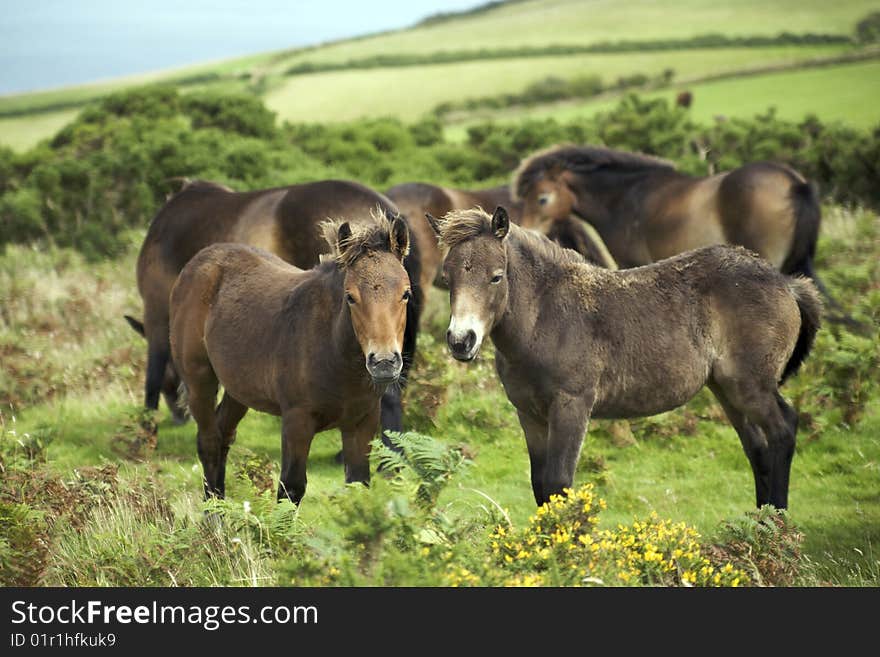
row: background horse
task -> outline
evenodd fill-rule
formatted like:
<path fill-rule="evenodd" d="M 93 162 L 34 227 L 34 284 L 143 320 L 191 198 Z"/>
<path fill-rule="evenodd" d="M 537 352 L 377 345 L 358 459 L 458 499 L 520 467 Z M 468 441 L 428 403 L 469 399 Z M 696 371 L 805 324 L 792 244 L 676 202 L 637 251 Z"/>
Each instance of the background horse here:
<path fill-rule="evenodd" d="M 676 171 L 671 161 L 599 147 L 556 146 L 526 158 L 512 177 L 512 195 L 523 203 L 522 226 L 539 227 L 553 220 L 567 220 L 572 214 L 594 226 L 621 268 L 648 264 L 698 247 L 719 244 L 741 245 L 759 254 L 784 274 L 808 276 L 818 283 L 813 264 L 820 223 L 820 206 L 814 189 L 800 174 L 785 166 L 764 162 L 748 164 L 732 171 L 708 177 L 695 177 Z"/>
<path fill-rule="evenodd" d="M 440 218 L 453 211 L 504 206 L 513 222 L 520 223 L 522 204 L 512 198 L 510 186 L 506 185 L 478 190 L 464 190 L 438 186 L 425 183 L 416 182 L 399 184 L 387 190 L 386 194 L 409 220 L 410 229 L 421 256 L 422 286 L 426 291 L 437 279 L 442 258 L 434 233 L 425 219 L 426 213 Z M 567 248 L 574 248 L 590 261 L 615 270 L 616 263 L 594 228 L 576 220 L 566 218 L 551 224 L 548 236 Z"/>
<path fill-rule="evenodd" d="M 626 418 L 657 414 L 683 405 L 708 384 L 739 436 L 754 473 L 757 505 L 787 506 L 789 476 L 797 427 L 797 412 L 780 396 L 778 385 L 795 372 L 808 353 L 819 325 L 821 304 L 816 287 L 806 279 L 785 277 L 763 260 L 741 248 L 718 246 L 691 251 L 649 266 L 613 272 L 584 263 L 576 252 L 561 248 L 540 235 L 511 225 L 502 207 L 492 217 L 478 210 L 453 213 L 434 225 L 448 251 L 443 267 L 450 288 L 451 316 L 447 339 L 452 356 L 464 361 L 473 360 L 487 334 L 496 347 L 496 367 L 507 395 L 516 409 L 528 444 L 533 492 L 538 505 L 571 486 L 589 417 Z"/>
<path fill-rule="evenodd" d="M 441 217 L 452 211 L 469 209 L 477 207 L 492 208 L 501 205 L 508 208 L 513 221 L 518 222 L 521 205 L 512 199 L 510 187 L 505 185 L 479 190 L 462 190 L 418 182 L 398 184 L 384 192 L 410 221 L 409 225 L 413 241 L 417 244 L 421 257 L 422 287 L 426 290 L 435 282 L 442 259 L 435 235 L 425 218 L 426 214 Z"/>
<path fill-rule="evenodd" d="M 341 428 L 346 482 L 369 482 L 369 450 L 380 421 L 380 390 L 397 381 L 403 369 L 402 347 L 411 293 L 410 278 L 401 263 L 410 247 L 406 223 L 399 217 L 390 222 L 378 211 L 370 224 L 352 226 L 346 222 L 328 222 L 327 233 L 335 247 L 335 259 L 303 272 L 264 250 L 238 244 L 216 244 L 202 250 L 185 266 L 173 288 L 170 301 L 171 341 L 174 362 L 187 387 L 189 408 L 198 426 L 198 451 L 204 470 L 206 496 L 224 496 L 225 462 L 237 426 L 249 408 L 282 416 L 282 467 L 278 495 L 299 504 L 306 489 L 306 462 L 314 433 L 336 427 Z M 225 388 L 223 399 L 215 411 L 218 384 Z"/>
<path fill-rule="evenodd" d="M 159 211 L 151 223 L 137 261 L 137 283 L 144 305 L 143 323 L 127 317 L 130 324 L 146 336 L 148 347 L 145 404 L 156 410 L 161 390 L 178 421 L 182 419 L 176 404 L 179 378 L 170 360 L 169 329 L 169 294 L 178 275 L 189 260 L 204 247 L 219 242 L 234 242 L 259 247 L 302 269 L 312 268 L 329 248 L 320 234 L 319 224 L 330 216 L 359 222 L 377 207 L 387 214 L 396 215 L 399 209 L 385 196 L 359 183 L 335 180 L 330 180 L 241 193 L 211 182 L 192 182 L 169 200 Z M 420 263 L 418 245 L 414 244 L 403 263 L 412 281 L 413 301 L 407 307 L 408 314 L 403 348 L 404 362 L 403 381 L 414 356 L 423 296 L 420 284 Z M 383 398 L 382 423 L 385 430 L 402 431 L 402 414 L 399 386 L 393 386 Z"/>

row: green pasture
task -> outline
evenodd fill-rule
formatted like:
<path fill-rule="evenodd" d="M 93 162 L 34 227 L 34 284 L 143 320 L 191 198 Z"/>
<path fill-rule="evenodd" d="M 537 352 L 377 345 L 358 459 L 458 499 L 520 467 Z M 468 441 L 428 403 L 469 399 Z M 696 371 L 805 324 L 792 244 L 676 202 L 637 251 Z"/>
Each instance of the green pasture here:
<path fill-rule="evenodd" d="M 851 34 L 857 21 L 878 6 L 870 0 L 857 0 L 830 4 L 821 0 L 785 0 L 770 2 L 747 0 L 735 3 L 721 3 L 704 0 L 635 0 L 624 2 L 609 0 L 533 0 L 513 3 L 488 12 L 429 26 L 328 45 L 308 52 L 298 52 L 281 61 L 288 66 L 304 61 L 321 62 L 342 61 L 380 54 L 407 53 L 428 53 L 437 51 L 559 44 L 583 45 L 602 41 L 683 38 L 710 33 L 718 33 L 731 36 L 758 35 L 772 36 L 781 32 Z"/>
<path fill-rule="evenodd" d="M 121 319 L 124 312 L 140 315 L 133 274 L 139 232 L 135 232 L 127 256 L 90 266 L 70 251 L 41 252 L 13 246 L 0 259 L 0 291 L 8 303 L 0 328 L 0 352 L 7 355 L 13 377 L 2 381 L 5 394 L 33 394 L 45 400 L 34 404 L 4 406 L 0 434 L 5 441 L 40 435 L 48 444 L 46 466 L 63 482 L 87 466 L 117 465 L 124 481 L 158 480 L 167 502 L 196 521 L 201 497 L 201 468 L 195 450 L 195 425 L 173 426 L 163 407 L 156 450 L 137 448 L 137 414 L 141 401 L 144 343 Z M 593 482 L 608 504 L 600 526 L 611 527 L 651 513 L 690 524 L 710 538 L 723 520 L 737 518 L 753 507 L 753 479 L 737 437 L 706 392 L 683 409 L 632 424 L 594 421 L 584 445 L 576 483 Z M 827 326 L 820 331 L 820 346 L 800 375 L 783 390 L 802 408 L 799 448 L 793 466 L 790 516 L 804 533 L 805 584 L 878 585 L 880 577 L 880 401 L 875 386 L 853 421 L 842 421 L 841 411 L 832 406 L 805 420 L 833 375 L 818 370 L 838 358 L 828 351 L 840 329 Z M 449 314 L 444 292 L 431 290 L 417 362 L 412 374 L 405 412 L 406 426 L 462 449 L 473 461 L 469 469 L 454 478 L 439 502 L 448 513 L 482 523 L 487 507 L 501 508 L 518 527 L 534 512 L 525 445 L 515 415 L 495 376 L 489 345 L 472 365 L 457 363 L 448 356 L 442 336 Z M 880 282 L 876 261 L 880 246 L 880 218 L 827 208 L 828 237 L 820 243 L 822 273 L 835 294 L 848 308 L 859 302 L 847 289 L 876 289 Z M 279 419 L 251 411 L 240 425 L 228 469 L 228 496 L 232 504 L 258 504 L 253 487 L 242 484 L 241 473 L 248 462 L 267 463 L 260 476 L 277 481 L 280 455 Z M 308 491 L 297 518 L 308 531 L 326 532 L 343 484 L 343 472 L 333 459 L 340 446 L 338 433 L 332 430 L 315 438 L 310 455 Z M 866 353 L 878 359 L 876 340 Z M 135 523 L 134 534 L 150 530 Z M 852 376 L 866 376 L 858 367 Z"/>
<path fill-rule="evenodd" d="M 868 128 L 880 122 L 880 61 L 870 61 L 800 70 L 788 71 L 676 86 L 671 89 L 644 93 L 645 97 L 674 99 L 681 90 L 689 90 L 695 98 L 690 110 L 695 121 L 705 123 L 713 122 L 717 116 L 750 118 L 774 106 L 779 117 L 790 120 L 800 120 L 811 113 L 826 121 L 839 121 L 855 127 Z M 531 108 L 514 108 L 491 113 L 477 112 L 474 118 L 448 124 L 445 133 L 448 140 L 461 141 L 467 137 L 467 128 L 475 123 L 490 119 L 500 123 L 520 121 L 524 118 L 552 118 L 562 122 L 590 117 L 613 108 L 619 101 L 619 96 L 610 94 L 588 102 L 565 102 Z"/>
<path fill-rule="evenodd" d="M 281 119 L 293 122 L 340 121 L 370 116 L 393 116 L 406 120 L 416 119 L 443 102 L 520 91 L 533 82 L 549 76 L 568 78 L 596 74 L 609 85 L 622 76 L 635 74 L 656 75 L 673 68 L 677 78 L 690 78 L 755 68 L 771 64 L 788 64 L 842 53 L 847 47 L 835 46 L 794 47 L 714 49 L 665 52 L 579 55 L 562 57 L 541 57 L 469 62 L 413 67 L 328 72 L 287 78 L 266 94 L 265 102 Z"/>

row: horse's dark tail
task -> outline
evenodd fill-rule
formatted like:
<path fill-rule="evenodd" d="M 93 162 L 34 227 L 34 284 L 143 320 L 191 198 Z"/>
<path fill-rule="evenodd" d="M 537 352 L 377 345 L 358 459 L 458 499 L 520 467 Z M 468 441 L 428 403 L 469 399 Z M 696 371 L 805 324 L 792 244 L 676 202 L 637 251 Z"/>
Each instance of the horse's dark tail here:
<path fill-rule="evenodd" d="M 425 293 L 421 286 L 421 254 L 418 247 L 418 243 L 410 231 L 410 250 L 403 263 L 409 277 L 412 297 L 407 305 L 406 316 L 406 324 L 403 343 L 403 380 L 405 386 L 406 376 L 415 356 L 420 319 L 424 307 Z"/>
<path fill-rule="evenodd" d="M 808 279 L 799 277 L 791 280 L 788 285 L 796 300 L 800 313 L 801 322 L 798 337 L 792 354 L 784 369 L 780 380 L 780 384 L 796 373 L 811 350 L 816 334 L 820 326 L 823 306 L 817 286 Z"/>
<path fill-rule="evenodd" d="M 125 319 L 131 327 L 134 330 L 143 337 L 145 337 L 145 331 L 143 322 L 133 317 L 128 315 L 124 315 Z"/>

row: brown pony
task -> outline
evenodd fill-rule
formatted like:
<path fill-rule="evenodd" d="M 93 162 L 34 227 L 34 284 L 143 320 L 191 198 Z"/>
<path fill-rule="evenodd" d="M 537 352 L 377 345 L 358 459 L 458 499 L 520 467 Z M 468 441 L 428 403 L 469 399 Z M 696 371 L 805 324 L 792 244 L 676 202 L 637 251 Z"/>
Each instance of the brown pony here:
<path fill-rule="evenodd" d="M 589 417 L 626 418 L 656 414 L 683 405 L 705 385 L 713 391 L 739 436 L 754 473 L 757 503 L 786 507 L 798 415 L 779 393 L 778 385 L 795 372 L 808 353 L 819 325 L 821 304 L 816 287 L 806 279 L 786 277 L 746 249 L 723 246 L 700 248 L 649 266 L 613 272 L 584 263 L 577 253 L 560 247 L 538 234 L 510 225 L 505 209 L 498 207 L 492 217 L 478 210 L 453 213 L 442 222 L 433 221 L 442 243 L 449 249 L 443 264 L 451 295 L 451 319 L 446 341 L 454 358 L 472 361 L 487 334 L 495 345 L 497 370 L 508 397 L 517 411 L 529 451 L 534 496 L 539 505 L 571 485 Z"/>
<path fill-rule="evenodd" d="M 188 184 L 160 209 L 150 225 L 137 262 L 138 287 L 144 303 L 144 323 L 127 316 L 129 323 L 146 337 L 148 345 L 146 388 L 146 407 L 156 409 L 161 390 L 178 422 L 185 419 L 177 403 L 178 376 L 170 360 L 169 333 L 169 293 L 179 273 L 190 259 L 204 247 L 218 242 L 234 242 L 259 247 L 302 269 L 313 267 L 328 248 L 320 233 L 319 224 L 330 216 L 357 222 L 377 207 L 392 217 L 398 213 L 397 207 L 385 196 L 361 184 L 347 181 L 329 180 L 279 188 L 238 193 L 216 183 L 196 181 Z M 414 246 L 403 263 L 412 281 L 413 302 L 407 305 L 408 315 L 403 349 L 404 361 L 403 382 L 414 355 L 422 300 L 418 244 Z M 400 387 L 389 387 L 383 400 L 382 421 L 387 430 L 402 431 Z"/>
<path fill-rule="evenodd" d="M 506 185 L 478 190 L 463 190 L 416 182 L 399 184 L 387 190 L 386 194 L 410 221 L 410 229 L 420 254 L 423 290 L 437 281 L 442 257 L 434 233 L 424 218 L 426 214 L 439 217 L 453 211 L 502 206 L 506 207 L 513 223 L 520 223 L 522 204 L 511 197 L 511 188 Z M 567 248 L 575 248 L 589 261 L 616 270 L 616 264 L 595 229 L 574 219 L 566 219 L 553 223 L 549 228 L 548 236 Z"/>
<path fill-rule="evenodd" d="M 737 169 L 709 177 L 695 177 L 676 171 L 673 163 L 650 156 L 590 146 L 555 146 L 524 159 L 512 179 L 512 195 L 523 203 L 522 226 L 540 227 L 554 220 L 567 220 L 572 214 L 594 226 L 621 268 L 645 265 L 698 247 L 719 244 L 741 245 L 757 253 L 785 274 L 800 274 L 816 280 L 813 263 L 820 222 L 820 208 L 814 189 L 800 174 L 785 166 L 764 162 L 748 164 Z"/>
<path fill-rule="evenodd" d="M 402 263 L 410 247 L 406 223 L 399 217 L 390 222 L 379 211 L 370 220 L 353 224 L 337 221 L 325 223 L 325 234 L 334 248 L 334 259 L 303 272 L 264 250 L 239 244 L 215 244 L 200 251 L 183 269 L 172 290 L 170 304 L 172 358 L 187 388 L 189 409 L 198 426 L 198 451 L 204 470 L 206 496 L 223 496 L 226 458 L 238 424 L 249 408 L 282 416 L 282 468 L 278 495 L 299 504 L 306 489 L 306 462 L 314 433 L 337 427 L 342 431 L 346 482 L 369 482 L 369 445 L 379 426 L 381 390 L 397 381 L 403 369 L 403 340 L 412 286 Z M 225 390 L 221 404 L 215 409 L 218 384 Z"/>

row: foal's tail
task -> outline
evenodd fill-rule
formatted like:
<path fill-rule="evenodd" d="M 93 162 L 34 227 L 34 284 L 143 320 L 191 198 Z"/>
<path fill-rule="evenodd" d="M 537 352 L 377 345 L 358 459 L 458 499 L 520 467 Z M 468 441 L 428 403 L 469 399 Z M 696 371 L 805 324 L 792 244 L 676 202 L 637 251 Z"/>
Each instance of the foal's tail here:
<path fill-rule="evenodd" d="M 800 313 L 801 322 L 798 337 L 792 354 L 784 369 L 780 380 L 780 384 L 796 373 L 811 350 L 816 334 L 820 326 L 823 309 L 823 305 L 819 291 L 812 281 L 805 278 L 798 277 L 789 280 L 789 287 L 796 300 Z"/>

